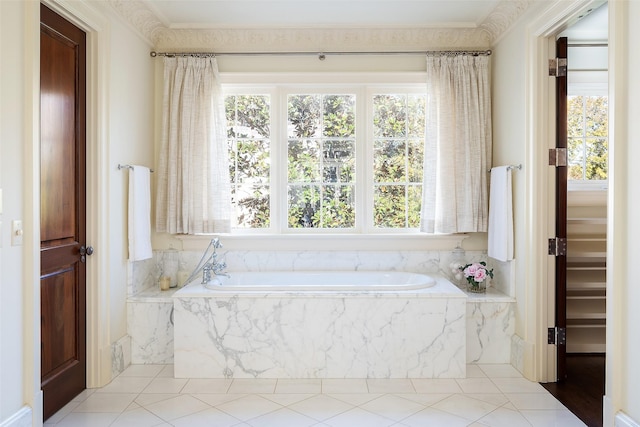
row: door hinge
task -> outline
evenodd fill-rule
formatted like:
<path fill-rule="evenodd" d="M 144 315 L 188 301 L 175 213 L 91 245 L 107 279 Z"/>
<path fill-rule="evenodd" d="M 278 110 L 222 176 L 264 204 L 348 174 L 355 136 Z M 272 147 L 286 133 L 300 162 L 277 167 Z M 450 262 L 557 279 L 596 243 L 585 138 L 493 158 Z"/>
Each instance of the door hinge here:
<path fill-rule="evenodd" d="M 563 166 L 567 166 L 567 148 L 553 148 L 549 150 L 549 166 L 557 166 L 555 167 Z"/>
<path fill-rule="evenodd" d="M 566 345 L 566 328 L 554 327 L 548 329 L 548 344 L 562 345 Z"/>
<path fill-rule="evenodd" d="M 556 58 L 554 59 L 549 59 L 549 76 L 560 77 L 565 77 L 567 74 L 567 58 Z"/>
<path fill-rule="evenodd" d="M 566 256 L 567 252 L 567 240 L 568 239 L 564 238 L 555 237 L 548 240 L 548 255 L 561 256 Z"/>

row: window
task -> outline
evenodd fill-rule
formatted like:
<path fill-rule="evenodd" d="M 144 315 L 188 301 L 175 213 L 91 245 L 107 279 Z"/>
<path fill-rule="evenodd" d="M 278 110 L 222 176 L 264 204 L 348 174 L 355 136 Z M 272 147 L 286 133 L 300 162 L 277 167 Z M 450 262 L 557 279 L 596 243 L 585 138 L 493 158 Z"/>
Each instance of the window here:
<path fill-rule="evenodd" d="M 225 87 L 225 96 L 233 203 L 237 214 L 234 231 L 304 233 L 358 233 L 415 231 L 419 227 L 421 199 L 426 98 L 424 85 L 409 85 L 397 87 L 380 87 L 354 84 L 347 87 L 275 86 L 264 88 L 254 88 L 247 86 Z"/>
<path fill-rule="evenodd" d="M 230 95 L 225 97 L 225 104 L 229 150 L 230 178 L 231 184 L 232 202 L 236 212 L 234 228 L 269 228 L 271 223 L 270 214 L 270 134 L 270 96 L 258 94 L 256 95 Z"/>
<path fill-rule="evenodd" d="M 374 172 L 374 214 L 373 223 L 375 227 L 388 228 L 418 228 L 420 223 L 420 213 L 422 193 L 426 95 L 394 94 L 377 94 L 373 96 Z"/>
<path fill-rule="evenodd" d="M 600 95 L 593 96 L 587 95 L 568 96 L 567 103 L 568 112 L 567 116 L 568 124 L 567 132 L 568 140 L 568 158 L 569 164 L 568 179 L 581 181 L 607 180 L 608 148 L 608 96 Z"/>
<path fill-rule="evenodd" d="M 287 96 L 287 138 L 288 142 L 287 159 L 287 192 L 288 196 L 287 213 L 289 228 L 355 228 L 355 145 L 356 141 L 355 110 L 355 94 L 293 94 Z"/>

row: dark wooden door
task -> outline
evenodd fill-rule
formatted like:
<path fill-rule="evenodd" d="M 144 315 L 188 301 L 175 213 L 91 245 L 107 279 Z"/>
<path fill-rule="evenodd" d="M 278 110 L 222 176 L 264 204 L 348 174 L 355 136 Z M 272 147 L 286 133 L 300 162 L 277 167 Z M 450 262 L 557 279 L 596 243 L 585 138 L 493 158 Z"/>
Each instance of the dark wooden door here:
<path fill-rule="evenodd" d="M 556 149 L 567 149 L 567 79 L 566 74 L 556 77 Z M 567 166 L 556 166 L 556 237 L 566 241 L 567 235 Z M 567 320 L 566 311 L 566 305 L 567 286 L 566 282 L 567 272 L 567 254 L 556 256 L 556 317 L 556 328 L 566 331 Z M 558 342 L 557 347 L 557 379 L 561 381 L 567 377 L 566 365 L 566 342 Z M 561 59 L 567 59 L 567 37 L 557 39 L 556 46 L 556 58 Z"/>
<path fill-rule="evenodd" d="M 46 7 L 41 5 L 40 110 L 41 186 L 41 383 L 44 396 L 44 419 L 48 418 L 86 388 L 86 270 L 85 257 L 80 257 L 81 246 L 85 244 L 85 53 L 85 33 Z"/>

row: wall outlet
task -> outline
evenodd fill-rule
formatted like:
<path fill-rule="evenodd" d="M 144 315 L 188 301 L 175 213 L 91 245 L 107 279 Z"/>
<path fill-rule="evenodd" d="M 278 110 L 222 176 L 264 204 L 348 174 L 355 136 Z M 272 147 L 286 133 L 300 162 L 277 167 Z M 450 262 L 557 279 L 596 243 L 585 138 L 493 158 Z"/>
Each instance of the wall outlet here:
<path fill-rule="evenodd" d="M 18 246 L 23 244 L 23 234 L 22 221 L 20 220 L 13 220 L 12 223 L 12 229 L 11 242 L 12 246 Z"/>

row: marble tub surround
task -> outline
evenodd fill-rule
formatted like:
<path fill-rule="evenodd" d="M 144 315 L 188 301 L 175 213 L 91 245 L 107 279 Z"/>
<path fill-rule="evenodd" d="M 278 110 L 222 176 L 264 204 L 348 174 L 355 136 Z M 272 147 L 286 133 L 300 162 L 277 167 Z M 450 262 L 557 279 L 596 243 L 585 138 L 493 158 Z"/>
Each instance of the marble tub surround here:
<path fill-rule="evenodd" d="M 165 292 L 156 287 L 152 287 L 127 299 L 127 332 L 130 337 L 131 345 L 131 364 L 160 364 L 173 363 L 174 348 L 173 301 L 172 296 L 176 289 L 175 287 Z"/>
<path fill-rule="evenodd" d="M 175 319 L 174 361 L 176 377 L 223 378 L 464 378 L 466 374 L 466 350 L 465 335 L 466 295 L 441 276 L 434 287 L 414 291 L 375 293 L 365 293 L 354 295 L 329 294 L 319 295 L 300 294 L 280 295 L 260 293 L 244 296 L 217 294 L 212 291 L 203 296 L 203 287 L 195 282 L 174 293 Z"/>
<path fill-rule="evenodd" d="M 467 363 L 473 364 L 488 363 L 511 363 L 511 355 L 512 337 L 515 332 L 515 299 L 507 296 L 492 288 L 488 288 L 486 294 L 477 294 L 469 293 L 467 301 L 466 323 Z"/>

